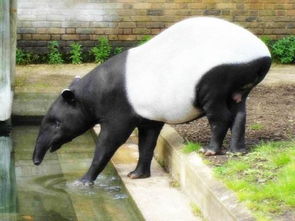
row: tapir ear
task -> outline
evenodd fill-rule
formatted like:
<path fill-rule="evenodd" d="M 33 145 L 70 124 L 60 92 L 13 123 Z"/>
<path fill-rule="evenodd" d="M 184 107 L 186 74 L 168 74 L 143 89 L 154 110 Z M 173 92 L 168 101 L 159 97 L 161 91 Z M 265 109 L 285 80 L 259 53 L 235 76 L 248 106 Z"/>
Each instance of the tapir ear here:
<path fill-rule="evenodd" d="M 69 89 L 64 89 L 61 93 L 62 96 L 65 100 L 69 102 L 73 102 L 75 101 L 75 97 L 74 92 Z"/>

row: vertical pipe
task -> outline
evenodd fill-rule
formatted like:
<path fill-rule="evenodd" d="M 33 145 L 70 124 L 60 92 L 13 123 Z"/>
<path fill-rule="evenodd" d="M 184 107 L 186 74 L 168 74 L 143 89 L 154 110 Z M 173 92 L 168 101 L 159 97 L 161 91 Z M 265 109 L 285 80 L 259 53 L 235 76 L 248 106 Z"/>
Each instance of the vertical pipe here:
<path fill-rule="evenodd" d="M 11 32 L 10 25 L 10 0 L 0 0 L 0 121 L 4 121 L 9 119 L 11 114 L 12 97 L 10 76 L 11 74 L 11 43 L 10 36 L 11 38 L 10 30 Z"/>
<path fill-rule="evenodd" d="M 10 56 L 10 77 L 11 87 L 13 88 L 15 76 L 15 72 L 16 56 L 16 48 L 17 34 L 16 30 L 17 24 L 17 0 L 10 0 Z"/>

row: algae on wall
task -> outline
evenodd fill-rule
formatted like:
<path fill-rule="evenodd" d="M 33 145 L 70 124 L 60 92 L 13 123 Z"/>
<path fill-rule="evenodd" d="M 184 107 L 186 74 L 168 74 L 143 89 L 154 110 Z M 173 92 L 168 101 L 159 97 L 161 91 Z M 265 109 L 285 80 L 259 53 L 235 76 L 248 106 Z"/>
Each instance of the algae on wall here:
<path fill-rule="evenodd" d="M 12 96 L 11 84 L 12 84 L 15 68 L 15 56 L 16 34 L 16 23 L 15 25 L 16 17 L 16 0 L 1 0 L 0 3 L 0 121 L 4 121 L 9 119 L 11 114 Z"/>
<path fill-rule="evenodd" d="M 2 136 L 0 138 L 0 197 L 0 220 L 14 220 L 13 217 L 15 216 L 16 210 L 16 194 L 15 190 L 16 188 L 15 177 L 14 164 L 13 160 L 11 156 L 12 146 L 11 138 Z"/>

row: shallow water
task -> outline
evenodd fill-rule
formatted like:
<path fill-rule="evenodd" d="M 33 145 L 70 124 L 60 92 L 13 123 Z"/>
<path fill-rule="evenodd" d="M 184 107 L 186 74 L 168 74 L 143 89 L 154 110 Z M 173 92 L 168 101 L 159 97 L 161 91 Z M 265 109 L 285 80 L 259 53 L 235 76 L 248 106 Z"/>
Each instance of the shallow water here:
<path fill-rule="evenodd" d="M 13 220 L 56 221 L 80 220 L 83 221 L 99 220 L 104 221 L 122 221 L 143 220 L 137 208 L 132 200 L 128 195 L 125 189 L 116 173 L 115 169 L 110 164 L 96 180 L 94 186 L 88 187 L 77 185 L 75 181 L 81 177 L 87 170 L 92 159 L 94 148 L 94 139 L 89 132 L 82 136 L 65 145 L 61 149 L 54 153 L 48 153 L 40 166 L 34 166 L 31 159 L 38 128 L 34 126 L 19 126 L 12 129 L 12 135 L 14 154 L 16 181 L 16 213 L 12 213 L 0 216 L 0 221 Z"/>

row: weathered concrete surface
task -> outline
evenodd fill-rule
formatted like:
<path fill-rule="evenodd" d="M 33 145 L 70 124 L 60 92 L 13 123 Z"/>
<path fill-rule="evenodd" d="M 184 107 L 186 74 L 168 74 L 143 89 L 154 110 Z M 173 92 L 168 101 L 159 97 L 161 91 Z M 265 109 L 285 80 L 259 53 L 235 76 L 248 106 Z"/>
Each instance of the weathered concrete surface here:
<path fill-rule="evenodd" d="M 295 82 L 295 65 L 289 65 L 273 64 L 269 72 L 266 76 L 264 80 L 262 82 L 263 85 L 276 85 L 284 83 L 285 84 L 294 84 Z"/>
<path fill-rule="evenodd" d="M 15 93 L 12 111 L 12 115 L 20 117 L 23 116 L 43 116 L 47 111 L 53 101 L 54 101 L 61 91 L 69 85 L 76 75 L 83 76 L 98 65 L 94 64 L 89 64 L 73 65 L 69 64 L 67 65 L 35 65 L 17 66 L 16 70 Z"/>
<path fill-rule="evenodd" d="M 156 159 L 169 171 L 170 175 L 180 183 L 181 188 L 194 203 L 201 209 L 202 213 L 206 220 L 211 221 L 221 220 L 228 221 L 246 221 L 255 220 L 247 209 L 241 204 L 237 200 L 233 193 L 222 184 L 214 178 L 211 169 L 203 163 L 201 158 L 195 153 L 185 154 L 180 151 L 184 145 L 184 141 L 176 131 L 172 127 L 165 125 L 160 135 L 155 152 Z"/>
<path fill-rule="evenodd" d="M 135 135 L 132 135 L 129 139 L 116 153 L 112 160 L 112 162 L 126 187 L 142 213 L 146 221 L 178 221 L 182 220 L 187 221 L 196 221 L 201 219 L 193 214 L 190 205 L 190 201 L 188 201 L 186 196 L 178 189 L 171 186 L 172 179 L 168 175 L 163 169 L 154 159 L 152 163 L 152 177 L 145 179 L 131 179 L 127 177 L 127 174 L 135 168 L 138 158 L 138 149 Z M 99 127 L 95 127 L 94 131 L 98 134 L 100 130 Z"/>

